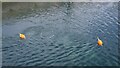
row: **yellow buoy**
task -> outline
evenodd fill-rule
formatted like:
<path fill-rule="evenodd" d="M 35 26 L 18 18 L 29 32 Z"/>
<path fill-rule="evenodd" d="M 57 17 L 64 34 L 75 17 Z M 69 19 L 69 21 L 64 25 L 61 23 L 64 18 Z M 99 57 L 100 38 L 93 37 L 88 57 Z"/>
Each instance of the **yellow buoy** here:
<path fill-rule="evenodd" d="M 104 45 L 103 44 L 102 40 L 100 40 L 97 36 L 98 42 L 96 43 L 100 46 Z"/>
<path fill-rule="evenodd" d="M 20 33 L 19 36 L 21 39 L 26 39 L 25 35 Z"/>

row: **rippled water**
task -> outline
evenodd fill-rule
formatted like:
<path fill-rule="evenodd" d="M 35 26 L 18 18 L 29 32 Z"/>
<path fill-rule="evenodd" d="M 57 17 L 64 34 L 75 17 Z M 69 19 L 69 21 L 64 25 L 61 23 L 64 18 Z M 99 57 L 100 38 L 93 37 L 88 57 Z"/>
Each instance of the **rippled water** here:
<path fill-rule="evenodd" d="M 108 2 L 110 3 L 105 2 L 97 3 L 96 2 L 92 3 L 92 2 L 69 3 L 65 3 L 57 4 L 48 8 L 39 8 L 35 9 L 32 13 L 27 12 L 26 15 L 17 16 L 17 17 L 9 19 L 3 19 L 2 29 L 3 35 L 2 41 L 3 45 L 2 48 L 4 49 L 2 50 L 3 56 L 3 66 L 51 66 L 49 65 L 56 66 L 117 66 L 119 62 L 118 57 L 118 24 L 119 26 L 118 19 L 118 3 L 113 2 L 113 3 Z M 101 47 L 97 45 L 97 35 L 102 41 L 103 39 L 103 46 Z M 26 40 L 20 40 L 19 37 L 19 33 L 24 33 L 26 36 Z M 5 15 L 4 13 L 3 16 Z"/>

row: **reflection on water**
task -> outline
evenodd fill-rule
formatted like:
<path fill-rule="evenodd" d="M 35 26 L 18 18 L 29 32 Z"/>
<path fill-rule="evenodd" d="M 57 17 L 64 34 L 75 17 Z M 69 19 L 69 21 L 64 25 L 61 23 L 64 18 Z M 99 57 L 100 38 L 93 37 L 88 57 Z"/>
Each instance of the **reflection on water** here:
<path fill-rule="evenodd" d="M 24 15 L 14 17 L 13 18 L 11 14 L 8 18 L 3 12 L 4 19 L 3 17 L 3 23 L 2 27 L 3 33 L 3 66 L 18 66 L 16 65 L 25 66 L 45 66 L 49 65 L 58 66 L 106 66 L 114 66 L 118 65 L 118 28 L 117 26 L 119 25 L 117 15 L 118 17 L 118 14 L 117 3 L 87 3 L 83 2 L 77 3 L 73 3 L 65 2 L 67 3 L 62 2 L 64 3 L 56 3 L 56 4 L 44 9 L 43 7 L 41 10 L 41 7 L 36 8 L 32 7 L 33 11 L 28 12 Z M 101 48 L 97 44 L 97 36 L 99 36 L 101 40 L 102 39 L 104 44 Z M 24 33 L 26 36 L 26 40 L 20 40 L 19 37 L 19 33 Z M 25 10 L 26 9 L 22 10 L 21 11 L 27 11 L 27 9 Z M 48 3 L 44 3 L 42 4 L 46 4 Z"/>

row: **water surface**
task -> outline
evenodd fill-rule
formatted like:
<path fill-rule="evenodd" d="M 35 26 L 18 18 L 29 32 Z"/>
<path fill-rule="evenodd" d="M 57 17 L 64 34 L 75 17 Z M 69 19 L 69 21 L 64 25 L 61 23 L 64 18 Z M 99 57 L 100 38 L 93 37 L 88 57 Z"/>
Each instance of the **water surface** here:
<path fill-rule="evenodd" d="M 40 7 L 39 5 L 35 5 L 35 7 L 32 7 L 32 10 L 28 9 L 21 10 L 17 11 L 11 9 L 8 14 L 8 15 L 3 12 L 3 17 L 2 29 L 3 35 L 2 40 L 3 44 L 2 48 L 3 58 L 3 66 L 117 66 L 118 64 L 118 24 L 119 26 L 118 19 L 118 3 L 114 2 L 103 2 L 99 3 L 95 2 L 94 3 L 90 2 L 76 2 L 70 3 L 68 2 L 56 3 L 52 2 L 54 3 L 43 3 L 50 7 Z M 97 45 L 97 36 L 104 42 L 103 46 L 101 47 Z M 19 37 L 19 33 L 23 33 L 27 36 L 25 40 L 20 40 Z M 51 5 L 51 4 L 55 4 L 56 5 Z"/>

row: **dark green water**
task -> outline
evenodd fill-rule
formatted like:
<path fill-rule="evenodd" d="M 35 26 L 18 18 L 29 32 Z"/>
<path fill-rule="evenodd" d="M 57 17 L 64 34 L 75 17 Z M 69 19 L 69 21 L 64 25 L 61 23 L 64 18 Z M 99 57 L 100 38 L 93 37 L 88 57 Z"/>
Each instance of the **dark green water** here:
<path fill-rule="evenodd" d="M 112 3 L 108 2 L 104 3 L 105 2 L 98 3 L 94 2 L 94 3 L 90 2 L 66 3 L 62 2 L 64 3 L 57 3 L 46 8 L 47 7 L 40 7 L 36 5 L 36 7 L 32 7 L 32 10 L 19 10 L 20 14 L 16 13 L 18 11 L 10 10 L 7 17 L 7 14 L 3 14 L 2 33 L 3 34 L 2 41 L 3 45 L 2 46 L 3 62 L 3 66 L 55 66 L 117 66 L 119 62 L 118 57 L 119 57 L 118 52 L 118 25 L 120 25 L 118 22 L 118 3 Z M 97 45 L 97 36 L 102 40 L 104 44 L 101 47 Z M 23 33 L 27 36 L 25 40 L 20 40 L 19 37 L 19 33 Z M 48 3 L 44 3 L 42 4 L 46 4 Z M 49 4 L 53 4 L 55 3 L 51 3 Z"/>

